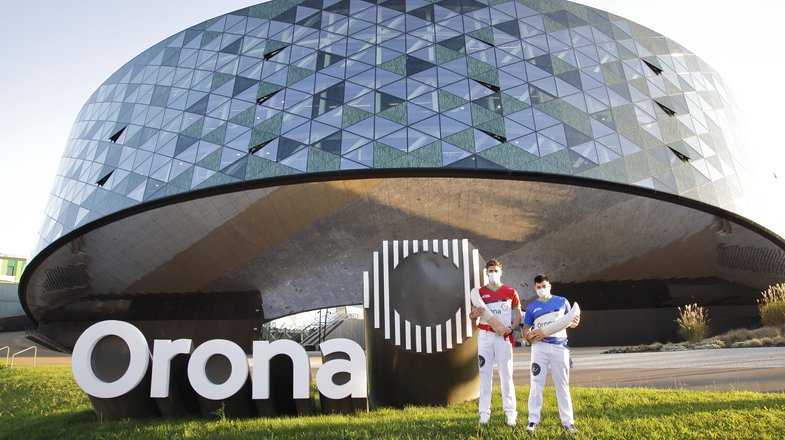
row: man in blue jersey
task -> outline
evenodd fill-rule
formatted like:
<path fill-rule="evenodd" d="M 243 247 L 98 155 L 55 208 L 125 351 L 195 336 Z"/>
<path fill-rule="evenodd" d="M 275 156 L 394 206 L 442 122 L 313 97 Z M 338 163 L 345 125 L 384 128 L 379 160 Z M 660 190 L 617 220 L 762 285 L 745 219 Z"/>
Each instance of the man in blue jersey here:
<path fill-rule="evenodd" d="M 531 353 L 531 371 L 530 392 L 528 401 L 529 421 L 527 430 L 534 431 L 540 420 L 543 392 L 549 367 L 551 372 L 556 391 L 561 423 L 568 432 L 575 432 L 572 404 L 569 386 L 569 375 L 570 359 L 566 329 L 547 337 L 540 329 L 546 325 L 564 316 L 570 311 L 570 305 L 564 297 L 552 295 L 548 275 L 540 274 L 534 278 L 534 289 L 538 297 L 526 307 L 523 332 L 523 338 L 532 344 Z M 568 328 L 576 328 L 580 321 L 578 314 Z"/>

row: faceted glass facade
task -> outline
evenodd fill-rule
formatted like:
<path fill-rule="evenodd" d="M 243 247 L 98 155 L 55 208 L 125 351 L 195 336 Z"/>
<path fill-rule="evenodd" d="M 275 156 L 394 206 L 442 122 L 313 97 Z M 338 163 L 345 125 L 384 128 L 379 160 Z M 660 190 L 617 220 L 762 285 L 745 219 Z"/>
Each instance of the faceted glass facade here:
<path fill-rule="evenodd" d="M 88 100 L 75 122 L 46 211 L 38 251 L 70 231 L 124 208 L 198 189 L 292 174 L 331 173 L 338 179 L 344 171 L 390 168 L 444 168 L 509 171 L 519 174 L 576 176 L 647 188 L 700 201 L 735 212 L 746 189 L 740 152 L 735 151 L 728 95 L 716 73 L 700 59 L 666 37 L 620 17 L 585 6 L 558 0 L 276 0 L 226 14 L 185 30 L 148 49 L 113 74 Z"/>

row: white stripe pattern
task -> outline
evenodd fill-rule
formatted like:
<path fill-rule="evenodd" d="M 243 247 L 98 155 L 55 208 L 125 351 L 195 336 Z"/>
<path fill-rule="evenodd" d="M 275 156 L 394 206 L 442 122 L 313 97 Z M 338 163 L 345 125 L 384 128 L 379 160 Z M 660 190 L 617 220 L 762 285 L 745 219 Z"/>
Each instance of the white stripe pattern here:
<path fill-rule="evenodd" d="M 472 336 L 472 323 L 469 317 L 471 288 L 480 286 L 485 274 L 480 271 L 479 253 L 477 249 L 471 249 L 467 239 L 434 240 L 384 240 L 382 244 L 381 259 L 378 251 L 373 252 L 373 269 L 363 272 L 363 305 L 365 309 L 373 309 L 373 329 L 384 328 L 384 338 L 407 350 L 422 353 L 442 352 L 453 348 Z M 462 272 L 463 284 L 463 306 L 458 308 L 454 316 L 443 322 L 432 325 L 424 325 L 413 323 L 401 316 L 398 310 L 391 308 L 390 271 L 395 270 L 407 258 L 421 252 L 439 254 L 441 245 L 441 255 Z"/>

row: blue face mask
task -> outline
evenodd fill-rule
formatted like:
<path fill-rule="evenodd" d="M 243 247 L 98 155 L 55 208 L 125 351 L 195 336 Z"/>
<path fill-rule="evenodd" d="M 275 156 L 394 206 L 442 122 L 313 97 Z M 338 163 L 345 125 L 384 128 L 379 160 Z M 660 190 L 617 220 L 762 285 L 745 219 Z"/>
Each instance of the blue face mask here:
<path fill-rule="evenodd" d="M 536 292 L 537 296 L 541 299 L 545 299 L 549 297 L 550 297 L 550 287 L 547 287 L 536 290 Z"/>

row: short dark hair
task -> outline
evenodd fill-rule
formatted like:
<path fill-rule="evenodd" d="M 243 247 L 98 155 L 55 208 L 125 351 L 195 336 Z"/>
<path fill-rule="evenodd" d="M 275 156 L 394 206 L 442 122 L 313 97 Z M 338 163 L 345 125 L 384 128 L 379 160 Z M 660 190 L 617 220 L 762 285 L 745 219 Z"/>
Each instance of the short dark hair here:
<path fill-rule="evenodd" d="M 549 282 L 549 279 L 547 275 L 545 274 L 539 274 L 535 276 L 534 279 L 535 284 L 537 283 L 541 283 L 547 281 Z"/>
<path fill-rule="evenodd" d="M 486 269 L 493 266 L 497 266 L 500 268 L 502 268 L 502 264 L 499 260 L 495 259 L 492 259 L 488 261 L 485 266 Z"/>

